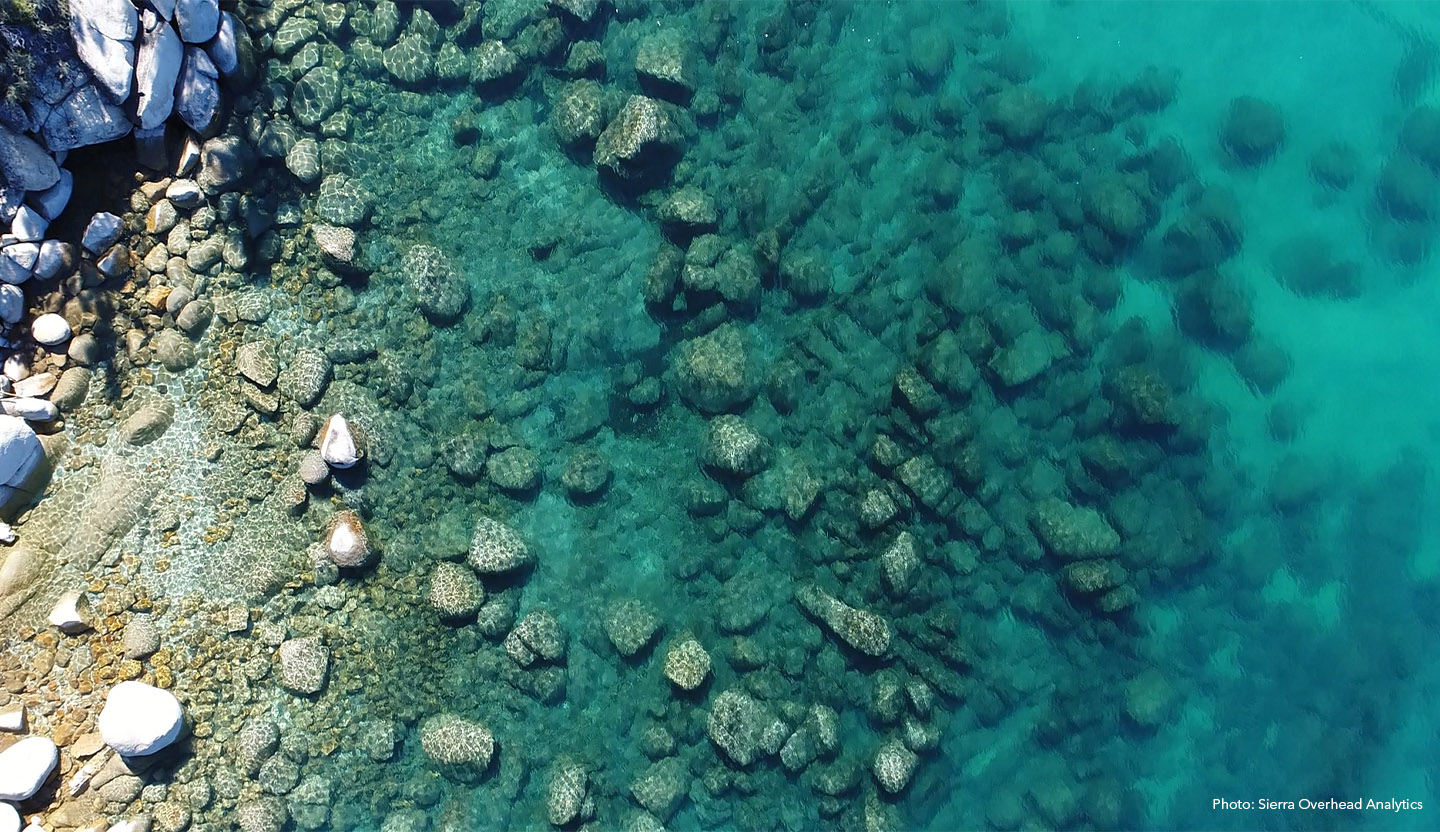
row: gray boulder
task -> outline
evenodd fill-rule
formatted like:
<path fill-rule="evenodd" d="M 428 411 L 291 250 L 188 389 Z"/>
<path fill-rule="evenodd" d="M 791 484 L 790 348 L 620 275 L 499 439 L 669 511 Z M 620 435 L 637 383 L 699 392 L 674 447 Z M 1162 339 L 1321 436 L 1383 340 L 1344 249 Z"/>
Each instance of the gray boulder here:
<path fill-rule="evenodd" d="M 15 188 L 29 191 L 44 190 L 56 184 L 60 179 L 60 171 L 53 158 L 40 145 L 30 138 L 0 126 L 0 171 L 6 183 Z"/>
<path fill-rule="evenodd" d="M 186 43 L 199 44 L 208 41 L 216 35 L 220 22 L 220 12 L 218 0 L 178 0 L 175 9 L 175 18 L 181 37 Z"/>
<path fill-rule="evenodd" d="M 59 179 L 52 185 L 45 189 L 30 195 L 29 202 L 41 216 L 52 222 L 58 218 L 68 204 L 73 191 L 73 176 L 68 170 L 61 168 L 59 172 Z"/>
<path fill-rule="evenodd" d="M 180 70 L 175 93 L 175 109 L 185 123 L 198 133 L 204 134 L 214 126 L 220 110 L 219 72 L 205 51 L 195 46 L 187 46 Z"/>
<path fill-rule="evenodd" d="M 228 79 L 237 74 L 241 68 L 240 40 L 244 35 L 244 29 L 230 12 L 221 12 L 216 38 L 206 46 L 207 52 L 217 70 Z"/>
<path fill-rule="evenodd" d="M 184 50 L 180 39 L 172 27 L 151 10 L 144 13 L 144 30 L 140 39 L 136 57 L 135 82 L 137 100 L 137 114 L 142 129 L 149 130 L 160 126 L 169 117 L 174 105 L 176 84 L 184 55 Z"/>
<path fill-rule="evenodd" d="M 49 150 L 56 152 L 108 142 L 128 134 L 133 127 L 122 108 L 106 100 L 98 88 L 87 84 L 75 90 L 46 113 L 44 120 L 37 125 L 37 131 L 42 135 Z"/>
<path fill-rule="evenodd" d="M 226 136 L 209 140 L 202 146 L 200 168 L 197 178 L 199 185 L 208 193 L 213 194 L 232 189 L 249 173 L 254 161 L 254 154 L 250 147 L 239 136 Z"/>
<path fill-rule="evenodd" d="M 135 46 L 131 40 L 112 38 L 79 16 L 71 16 L 71 32 L 77 55 L 89 69 L 100 86 L 114 103 L 122 103 L 128 98 L 132 90 L 135 59 Z"/>

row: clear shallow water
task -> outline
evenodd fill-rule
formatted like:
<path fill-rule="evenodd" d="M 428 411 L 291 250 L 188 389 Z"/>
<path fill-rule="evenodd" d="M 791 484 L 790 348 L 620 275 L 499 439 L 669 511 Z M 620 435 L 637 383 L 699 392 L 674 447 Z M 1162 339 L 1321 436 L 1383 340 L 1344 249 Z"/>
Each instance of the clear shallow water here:
<path fill-rule="evenodd" d="M 1431 94 L 1426 6 L 1348 4 L 835 4 L 798 7 L 747 3 L 606 10 L 588 25 L 536 8 L 532 20 L 564 20 L 562 46 L 512 86 L 400 88 L 360 69 L 350 41 L 338 37 L 351 140 L 325 171 L 348 173 L 376 197 L 361 238 L 375 271 L 324 291 L 295 260 L 256 277 L 294 296 L 266 326 L 312 345 L 363 332 L 378 354 L 339 367 L 321 411 L 360 410 L 374 444 L 365 476 L 339 482 L 332 495 L 359 509 L 384 556 L 375 571 L 342 580 L 345 638 L 319 702 L 280 695 L 268 712 L 288 732 L 338 741 L 303 767 L 335 784 L 328 829 L 544 828 L 557 759 L 585 769 L 596 828 L 643 828 L 633 784 L 651 775 L 671 797 L 648 806 L 669 828 L 1434 828 L 1435 489 L 1437 286 L 1430 246 L 1436 185 L 1423 164 L 1395 180 L 1403 123 Z M 598 173 L 588 147 L 564 150 L 554 137 L 569 42 L 590 40 L 608 68 L 593 92 L 610 113 L 640 88 L 632 69 L 638 44 L 656 30 L 676 32 L 696 90 L 676 108 L 678 162 L 656 165 L 645 188 Z M 534 571 L 484 582 L 522 618 L 546 609 L 567 636 L 564 662 L 522 669 L 484 623 L 442 624 L 424 600 L 436 562 L 462 557 L 478 516 L 503 518 L 535 549 Z M 839 748 L 792 772 L 769 750 L 744 766 L 716 744 L 712 713 L 726 692 L 744 691 L 793 732 L 818 705 L 835 711 Z M 485 723 L 500 750 L 483 777 L 437 771 L 420 746 L 419 723 L 443 711 Z M 418 243 L 436 246 L 464 277 L 470 304 L 458 321 L 441 327 L 420 314 L 403 256 Z M 811 583 L 890 622 L 893 649 L 878 661 L 844 645 L 795 599 Z M 704 464 L 716 410 L 738 414 L 768 446 L 763 472 L 737 477 Z M 1046 521 L 1057 502 L 1086 508 L 1116 539 L 1076 561 Z M 1212 800 L 1318 799 L 1423 801 L 1415 811 L 1215 810 Z M 662 626 L 636 657 L 618 656 L 605 619 L 626 598 L 643 602 Z M 662 672 L 668 651 L 689 634 L 709 652 L 712 678 L 695 693 L 677 693 Z M 664 201 L 687 186 L 714 202 L 713 238 L 675 230 Z M 568 494 L 566 469 L 581 450 L 598 454 L 612 470 L 607 488 L 592 498 Z M 499 449 L 528 449 L 544 483 L 516 493 L 495 486 Z M 893 796 L 871 772 L 879 748 L 915 747 L 915 772 Z M 1176 267 L 1175 242 L 1199 215 L 1236 244 L 1198 243 L 1207 265 Z M 898 587 L 882 556 L 903 530 L 914 538 L 920 559 Z M 270 600 L 266 615 L 325 616 L 313 586 Z M 462 436 L 492 445 L 488 477 L 454 473 Z M 394 760 L 371 760 L 362 738 L 390 720 L 403 738 Z M 655 264 L 667 251 L 700 264 L 667 293 Z M 1316 174 L 1316 153 L 1335 141 L 1349 149 L 1349 181 L 1337 186 L 1338 162 Z M 745 354 L 686 361 L 736 331 Z M 1234 124 L 1231 102 L 1245 95 L 1263 102 Z M 1421 211 L 1396 209 L 1411 184 Z M 887 498 L 896 515 L 868 521 Z"/>

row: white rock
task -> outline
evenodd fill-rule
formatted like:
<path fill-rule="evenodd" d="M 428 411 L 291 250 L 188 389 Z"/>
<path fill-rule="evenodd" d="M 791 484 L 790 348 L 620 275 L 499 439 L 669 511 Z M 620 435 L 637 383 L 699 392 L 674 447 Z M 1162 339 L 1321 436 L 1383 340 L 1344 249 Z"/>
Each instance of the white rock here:
<path fill-rule="evenodd" d="M 91 628 L 89 610 L 89 602 L 80 590 L 69 590 L 61 594 L 49 616 L 49 623 L 67 634 L 76 634 Z"/>
<path fill-rule="evenodd" d="M 43 447 L 34 432 L 24 420 L 16 416 L 0 414 L 0 484 L 15 486 L 21 484 L 43 459 Z"/>
<path fill-rule="evenodd" d="M 0 281 L 14 285 L 26 282 L 32 275 L 32 269 L 37 262 L 40 247 L 33 242 L 8 244 L 0 253 Z"/>
<path fill-rule="evenodd" d="M 0 321 L 12 325 L 17 323 L 24 317 L 24 293 L 16 286 L 9 283 L 0 283 Z"/>
<path fill-rule="evenodd" d="M 46 737 L 32 736 L 21 740 L 0 753 L 0 800 L 23 801 L 39 791 L 56 767 L 59 758 L 57 746 Z"/>
<path fill-rule="evenodd" d="M 27 205 L 22 205 L 17 211 L 15 216 L 11 223 L 11 233 L 16 239 L 26 242 L 37 242 L 43 240 L 49 224 L 48 220 L 36 210 Z"/>
<path fill-rule="evenodd" d="M 14 544 L 19 539 L 13 528 L 8 523 L 0 522 L 0 543 L 8 545 Z"/>
<path fill-rule="evenodd" d="M 50 422 L 59 418 L 58 406 L 48 400 L 33 398 L 6 398 L 0 400 L 0 414 L 18 417 L 27 421 L 36 422 Z"/>
<path fill-rule="evenodd" d="M 31 375 L 32 371 L 29 365 L 21 354 L 11 354 L 4 359 L 3 364 L 0 364 L 0 372 L 8 379 L 13 382 L 17 382 Z M 6 385 L 7 392 L 11 387 Z"/>
<path fill-rule="evenodd" d="M 342 414 L 333 414 L 326 423 L 320 448 L 322 457 L 331 467 L 344 469 L 352 467 L 359 462 L 359 452 L 347 422 Z"/>
<path fill-rule="evenodd" d="M 58 240 L 45 240 L 41 245 L 33 271 L 34 276 L 41 280 L 46 280 L 60 276 L 61 272 L 70 261 L 68 251 L 69 245 Z"/>
<path fill-rule="evenodd" d="M 176 6 L 176 0 L 147 0 L 148 5 L 158 13 L 164 19 L 169 20 L 173 18 Z"/>
<path fill-rule="evenodd" d="M 15 703 L 0 710 L 0 731 L 11 733 L 23 733 L 26 729 L 27 723 L 25 707 L 20 703 Z"/>
<path fill-rule="evenodd" d="M 220 21 L 220 13 L 218 0 L 178 0 L 175 10 L 175 18 L 182 38 L 186 43 L 199 44 L 208 41 L 216 35 Z"/>
<path fill-rule="evenodd" d="M 184 54 L 183 44 L 174 29 L 154 12 L 147 10 L 143 16 L 144 30 L 137 49 L 135 72 L 135 91 L 138 98 L 137 113 L 142 131 L 160 127 L 173 110 L 175 88 Z"/>
<path fill-rule="evenodd" d="M 150 832 L 151 828 L 151 823 L 148 819 L 142 822 L 141 820 L 132 819 L 122 821 L 113 825 L 108 828 L 107 832 Z"/>
<path fill-rule="evenodd" d="M 184 721 L 183 709 L 174 695 L 163 689 L 139 682 L 125 680 L 111 689 L 97 722 L 97 726 L 105 743 L 123 756 L 143 756 L 155 753 L 170 745 L 180 736 Z"/>
<path fill-rule="evenodd" d="M 0 832 L 20 832 L 22 825 L 22 821 L 15 807 L 8 803 L 0 803 Z"/>
<path fill-rule="evenodd" d="M 109 38 L 120 40 L 133 39 L 138 32 L 138 20 L 135 7 L 127 0 L 70 0 L 69 7 L 72 18 L 79 18 Z"/>
<path fill-rule="evenodd" d="M 119 217 L 107 212 L 100 212 L 93 215 L 82 236 L 82 244 L 85 249 L 93 254 L 98 254 L 110 248 L 119 238 L 123 230 L 123 224 Z"/>
<path fill-rule="evenodd" d="M 77 55 L 90 70 L 98 85 L 109 97 L 112 103 L 122 102 L 129 97 L 133 84 L 135 45 L 128 39 L 114 39 L 81 17 L 72 15 L 70 28 Z"/>
<path fill-rule="evenodd" d="M 47 189 L 29 194 L 28 202 L 44 217 L 52 222 L 59 217 L 66 207 L 73 192 L 73 174 L 66 169 L 60 168 L 59 173 L 59 180 L 53 185 Z"/>
<path fill-rule="evenodd" d="M 71 329 L 64 317 L 55 313 L 43 314 L 33 322 L 31 330 L 32 335 L 36 342 L 46 346 L 55 346 L 68 340 L 71 336 Z"/>
<path fill-rule="evenodd" d="M 14 384 L 11 390 L 15 395 L 21 397 L 38 397 L 46 395 L 55 387 L 57 380 L 54 374 L 49 372 L 32 375 L 21 381 Z"/>
<path fill-rule="evenodd" d="M 204 200 L 205 194 L 198 184 L 193 179 L 177 179 L 166 188 L 166 196 L 177 208 L 188 209 L 196 207 Z M 198 159 L 198 146 L 197 148 L 197 161 Z"/>

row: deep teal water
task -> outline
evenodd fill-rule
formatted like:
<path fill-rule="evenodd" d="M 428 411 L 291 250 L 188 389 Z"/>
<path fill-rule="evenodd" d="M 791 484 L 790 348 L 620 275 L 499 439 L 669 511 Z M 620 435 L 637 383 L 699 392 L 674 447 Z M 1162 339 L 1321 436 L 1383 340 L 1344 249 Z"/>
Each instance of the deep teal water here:
<path fill-rule="evenodd" d="M 869 819 L 903 828 L 1434 828 L 1436 583 L 1437 289 L 1433 253 L 1436 176 L 1401 136 L 1412 113 L 1440 95 L 1428 5 L 1291 3 L 680 4 L 604 12 L 576 36 L 599 44 L 615 94 L 636 93 L 635 43 L 658 26 L 688 43 L 698 92 L 680 108 L 685 135 L 679 162 L 642 190 L 605 180 L 586 153 L 557 145 L 550 115 L 566 80 L 542 67 L 500 94 L 355 83 L 351 171 L 378 197 L 368 245 L 382 268 L 349 294 L 384 358 L 354 372 L 393 409 L 392 458 L 351 495 L 385 542 L 385 574 L 426 576 L 434 559 L 459 552 L 478 513 L 505 516 L 539 551 L 535 572 L 501 589 L 554 614 L 569 634 L 563 701 L 542 703 L 497 645 L 469 627 L 442 626 L 424 609 L 360 622 L 400 657 L 355 699 L 356 715 L 399 719 L 409 732 L 397 763 L 343 754 L 322 764 L 363 798 L 332 809 L 334 829 L 397 828 L 401 815 L 438 828 L 542 828 L 548 766 L 560 754 L 584 761 L 600 828 L 624 828 L 636 810 L 629 784 L 648 767 L 646 731 L 668 733 L 688 775 L 670 829 L 862 828 Z M 701 465 L 708 417 L 686 402 L 679 355 L 722 321 L 745 333 L 755 394 L 731 405 L 770 445 L 770 469 L 743 483 Z M 839 757 L 791 774 L 773 757 L 737 767 L 707 739 L 706 716 L 719 692 L 741 688 L 795 722 L 811 704 L 835 708 L 842 725 Z M 701 246 L 656 220 L 663 198 L 687 185 L 715 201 L 718 239 L 750 260 L 760 288 L 740 303 L 694 287 L 658 307 L 643 302 L 657 250 Z M 1108 567 L 1120 594 L 1086 593 L 1034 533 L 1036 505 L 1051 497 L 1100 510 L 1122 540 Z M 504 426 L 537 456 L 546 484 L 518 498 L 449 473 L 446 441 L 475 425 Z M 501 744 L 495 768 L 479 783 L 454 783 L 427 772 L 413 726 L 441 708 L 485 721 Z M 933 710 L 908 717 L 936 737 L 899 796 L 880 793 L 868 770 L 878 746 L 905 731 L 876 690 L 921 680 L 938 694 Z M 439 328 L 417 318 L 399 263 L 411 244 L 439 246 L 466 275 L 472 303 L 461 323 Z M 807 581 L 892 621 L 899 645 L 883 663 L 841 648 L 792 599 Z M 654 647 L 621 660 L 600 627 L 606 603 L 640 598 L 665 622 Z M 669 643 L 689 631 L 710 650 L 714 678 L 695 696 L 676 696 L 660 672 Z M 952 488 L 930 505 L 873 450 L 879 436 L 936 465 Z M 560 474 L 576 449 L 596 450 L 614 469 L 609 489 L 592 501 L 567 498 Z M 1213 801 L 1330 799 L 1423 802 L 1412 810 L 1216 809 Z M 902 528 L 917 538 L 923 560 L 908 592 L 887 589 L 878 556 Z M 825 483 L 816 505 L 798 521 L 781 511 L 788 473 L 802 463 Z M 1051 358 L 1033 380 L 1005 384 L 1003 355 L 1047 342 Z M 890 488 L 903 511 L 879 530 L 856 524 L 866 493 Z M 909 402 L 894 379 L 915 366 L 933 385 L 931 404 Z M 851 786 L 830 797 L 816 787 L 822 773 L 852 770 Z M 635 404 L 642 379 L 658 381 L 659 403 Z M 814 272 L 824 291 L 802 296 L 798 281 Z"/>

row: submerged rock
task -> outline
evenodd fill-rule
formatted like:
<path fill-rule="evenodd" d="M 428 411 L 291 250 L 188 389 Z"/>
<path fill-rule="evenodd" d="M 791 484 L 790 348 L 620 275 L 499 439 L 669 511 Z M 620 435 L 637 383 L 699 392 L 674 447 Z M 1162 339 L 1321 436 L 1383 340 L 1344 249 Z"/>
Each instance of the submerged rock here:
<path fill-rule="evenodd" d="M 427 599 L 430 605 L 442 619 L 452 621 L 473 617 L 484 603 L 485 595 L 483 588 L 470 569 L 450 562 L 440 562 L 432 569 Z"/>
<path fill-rule="evenodd" d="M 287 640 L 280 645 L 278 653 L 279 661 L 279 680 L 282 686 L 293 692 L 307 695 L 317 693 L 324 687 L 328 674 L 329 650 L 318 635 Z"/>
<path fill-rule="evenodd" d="M 611 643 L 620 654 L 627 658 L 634 656 L 650 644 L 660 626 L 660 622 L 651 608 L 642 602 L 634 599 L 626 599 L 611 604 L 606 611 L 603 622 L 605 631 Z"/>
<path fill-rule="evenodd" d="M 548 779 L 547 790 L 547 818 L 552 825 L 559 827 L 564 826 L 583 816 L 593 815 L 593 800 L 588 800 L 588 776 L 583 766 L 568 758 L 561 758 L 552 766 Z"/>
<path fill-rule="evenodd" d="M 489 766 L 494 749 L 494 739 L 489 729 L 480 724 L 449 713 L 445 713 L 428 718 L 420 724 L 419 733 L 421 748 L 428 759 L 443 767 L 460 767 L 479 774 Z"/>
<path fill-rule="evenodd" d="M 1049 498 L 1036 504 L 1030 514 L 1030 523 L 1036 534 L 1050 551 L 1064 560 L 1077 560 L 1112 556 L 1117 552 L 1121 538 L 1100 513 L 1090 508 L 1071 505 L 1058 498 Z"/>
<path fill-rule="evenodd" d="M 645 96 L 631 96 L 596 141 L 593 157 L 594 164 L 624 179 L 640 179 L 657 169 L 667 168 L 679 159 L 683 136 L 669 105 Z"/>
<path fill-rule="evenodd" d="M 481 517 L 476 524 L 467 561 L 471 568 L 482 575 L 506 572 L 531 565 L 534 561 L 534 555 L 518 532 L 498 521 L 487 517 Z"/>
<path fill-rule="evenodd" d="M 723 414 L 712 419 L 709 425 L 705 450 L 703 456 L 705 464 L 724 473 L 747 478 L 764 470 L 768 460 L 767 445 L 763 438 L 746 422 L 738 416 Z"/>
<path fill-rule="evenodd" d="M 901 741 L 892 739 L 884 744 L 876 754 L 872 764 L 872 770 L 876 780 L 884 791 L 890 794 L 895 794 L 903 790 L 910 780 L 918 764 L 918 756 L 906 747 Z"/>
<path fill-rule="evenodd" d="M 694 690 L 702 684 L 711 671 L 711 659 L 701 644 L 692 636 L 686 636 L 671 644 L 667 653 L 663 668 L 666 678 L 679 688 L 687 691 Z"/>
<path fill-rule="evenodd" d="M 728 690 L 718 695 L 714 701 L 707 722 L 707 732 L 712 742 L 731 760 L 739 766 L 747 767 L 766 753 L 765 735 L 777 720 L 767 707 L 743 692 L 736 690 Z"/>
<path fill-rule="evenodd" d="M 758 388 L 757 372 L 750 360 L 748 338 L 733 324 L 726 324 L 707 334 L 683 343 L 680 347 L 675 372 L 681 395 L 690 405 L 701 412 L 716 413 L 738 408 L 754 397 Z"/>
<path fill-rule="evenodd" d="M 851 607 L 831 596 L 813 584 L 808 584 L 796 590 L 796 600 L 805 611 L 820 621 L 837 637 L 855 650 L 873 657 L 882 657 L 888 652 L 891 639 L 890 625 L 878 615 Z"/>
<path fill-rule="evenodd" d="M 465 277 L 455 269 L 446 255 L 433 245 L 420 244 L 411 247 L 404 258 L 403 263 L 407 284 L 419 308 L 433 322 L 442 325 L 453 323 L 462 315 L 469 301 L 469 288 Z"/>

